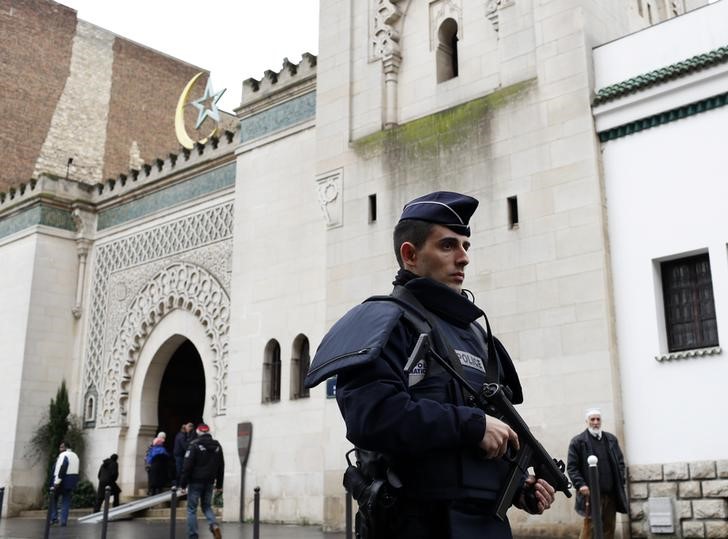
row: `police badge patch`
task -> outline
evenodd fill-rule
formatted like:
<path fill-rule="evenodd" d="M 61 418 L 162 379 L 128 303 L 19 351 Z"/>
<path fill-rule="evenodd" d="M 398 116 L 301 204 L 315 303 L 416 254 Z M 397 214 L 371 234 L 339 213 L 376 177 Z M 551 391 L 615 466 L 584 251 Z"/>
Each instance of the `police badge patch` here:
<path fill-rule="evenodd" d="M 482 359 L 468 352 L 463 351 L 459 350 L 454 350 L 461 363 L 465 367 L 469 367 L 480 371 L 485 373 L 485 367 Z"/>
<path fill-rule="evenodd" d="M 427 373 L 427 362 L 423 359 L 413 366 L 409 372 L 408 387 L 411 387 L 423 380 Z"/>

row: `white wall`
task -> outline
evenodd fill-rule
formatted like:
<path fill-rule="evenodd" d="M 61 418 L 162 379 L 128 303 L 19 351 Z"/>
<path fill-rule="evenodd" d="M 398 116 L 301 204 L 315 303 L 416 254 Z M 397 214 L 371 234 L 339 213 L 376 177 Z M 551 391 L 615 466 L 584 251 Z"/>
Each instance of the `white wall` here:
<path fill-rule="evenodd" d="M 7 431 L 13 433 L 13 450 L 4 452 L 0 467 L 0 481 L 11 488 L 5 494 L 12 512 L 15 505 L 24 506 L 35 501 L 41 484 L 46 479 L 41 464 L 30 457 L 28 444 L 36 427 L 47 414 L 50 399 L 54 398 L 62 380 L 66 380 L 72 407 L 75 402 L 73 380 L 74 367 L 73 346 L 75 332 L 78 329 L 71 312 L 74 302 L 77 262 L 75 243 L 66 232 L 43 233 L 43 226 L 29 234 L 0 246 L 0 255 L 5 260 L 13 262 L 12 271 L 3 272 L 3 300 L 0 306 L 0 333 L 6 346 L 0 363 L 3 369 L 2 384 L 0 392 L 0 408 L 9 423 Z"/>
<path fill-rule="evenodd" d="M 703 358 L 665 362 L 657 362 L 654 356 L 668 352 L 664 340 L 661 283 L 655 269 L 660 258 L 706 249 L 710 257 L 720 343 L 723 348 L 728 338 L 728 267 L 727 259 L 728 217 L 725 207 L 728 191 L 725 179 L 728 162 L 723 133 L 728 117 L 728 108 L 716 110 L 606 143 L 604 153 L 618 334 L 623 390 L 627 457 L 631 464 L 667 463 L 678 461 L 727 458 L 728 433 L 716 423 L 716 417 L 728 408 L 728 394 L 725 389 L 728 371 L 725 354 Z"/>
<path fill-rule="evenodd" d="M 4 261 L 13 260 L 13 271 L 3 271 L 3 292 L 0 304 L 0 340 L 3 344 L 3 351 L 0 355 L 0 365 L 3 375 L 0 379 L 0 408 L 3 412 L 7 433 L 15 433 L 18 426 L 24 356 L 25 352 L 31 289 L 33 273 L 33 262 L 36 246 L 36 236 L 25 235 L 24 237 L 13 239 L 0 245 L 0 256 Z M 6 487 L 3 512 L 10 506 L 12 488 L 11 477 L 15 455 L 23 451 L 22 444 L 16 443 L 0 454 L 0 485 Z"/>
<path fill-rule="evenodd" d="M 272 143 L 239 149 L 236 185 L 230 341 L 229 392 L 226 420 L 234 423 L 249 421 L 253 422 L 253 436 L 246 480 L 246 515 L 252 515 L 253 487 L 261 486 L 261 513 L 277 520 L 292 522 L 321 522 L 323 506 L 323 457 L 326 445 L 322 435 L 322 411 L 325 401 L 317 391 L 312 391 L 310 398 L 290 400 L 290 385 L 292 344 L 298 335 L 303 334 L 309 338 L 311 358 L 324 332 L 324 235 L 326 226 L 317 200 L 314 167 L 314 131 L 310 128 L 292 128 L 287 137 Z M 281 345 L 281 402 L 262 404 L 262 370 L 265 346 L 271 338 Z M 225 497 L 225 518 L 238 518 L 240 477 L 238 460 L 236 455 L 229 468 Z M 224 442 L 233 447 L 236 442 L 233 435 Z"/>

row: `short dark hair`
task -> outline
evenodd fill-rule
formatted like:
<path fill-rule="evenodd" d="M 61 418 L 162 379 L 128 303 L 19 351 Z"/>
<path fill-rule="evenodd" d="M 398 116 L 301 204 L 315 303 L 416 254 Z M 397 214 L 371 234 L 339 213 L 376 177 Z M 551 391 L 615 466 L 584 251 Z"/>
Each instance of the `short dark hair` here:
<path fill-rule="evenodd" d="M 413 219 L 407 219 L 399 221 L 394 229 L 393 236 L 394 249 L 396 258 L 400 268 L 405 268 L 401 257 L 400 250 L 401 245 L 405 242 L 412 243 L 416 249 L 422 248 L 435 224 L 431 222 Z"/>

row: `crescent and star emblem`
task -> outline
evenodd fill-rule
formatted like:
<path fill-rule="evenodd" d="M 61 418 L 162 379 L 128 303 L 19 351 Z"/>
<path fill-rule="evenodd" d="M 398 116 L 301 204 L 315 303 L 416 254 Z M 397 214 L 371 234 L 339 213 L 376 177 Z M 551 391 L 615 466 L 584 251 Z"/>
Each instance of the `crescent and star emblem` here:
<path fill-rule="evenodd" d="M 214 94 L 210 78 L 209 77 L 202 97 L 192 101 L 188 101 L 190 91 L 199 78 L 205 72 L 201 72 L 192 77 L 183 90 L 178 101 L 175 114 L 175 130 L 177 138 L 181 145 L 188 149 L 192 149 L 196 143 L 205 144 L 210 137 L 214 136 L 217 132 L 220 116 L 217 103 L 225 92 L 224 89 Z M 184 107 L 188 104 L 193 105 L 198 111 L 198 116 L 195 129 L 199 129 L 206 118 L 210 118 L 216 125 L 208 135 L 197 141 L 193 140 L 187 132 L 184 120 Z"/>

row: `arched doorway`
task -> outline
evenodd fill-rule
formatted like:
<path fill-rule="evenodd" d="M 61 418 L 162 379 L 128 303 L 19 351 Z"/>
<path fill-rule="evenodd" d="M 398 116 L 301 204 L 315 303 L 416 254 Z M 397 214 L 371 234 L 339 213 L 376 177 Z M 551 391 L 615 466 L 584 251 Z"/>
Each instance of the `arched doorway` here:
<path fill-rule="evenodd" d="M 199 352 L 190 340 L 185 339 L 178 347 L 172 355 L 165 369 L 160 383 L 157 414 L 158 418 L 158 429 L 167 433 L 167 448 L 172 454 L 174 438 L 183 423 L 190 422 L 197 424 L 203 421 L 203 415 L 205 400 L 205 377 L 203 365 Z"/>

